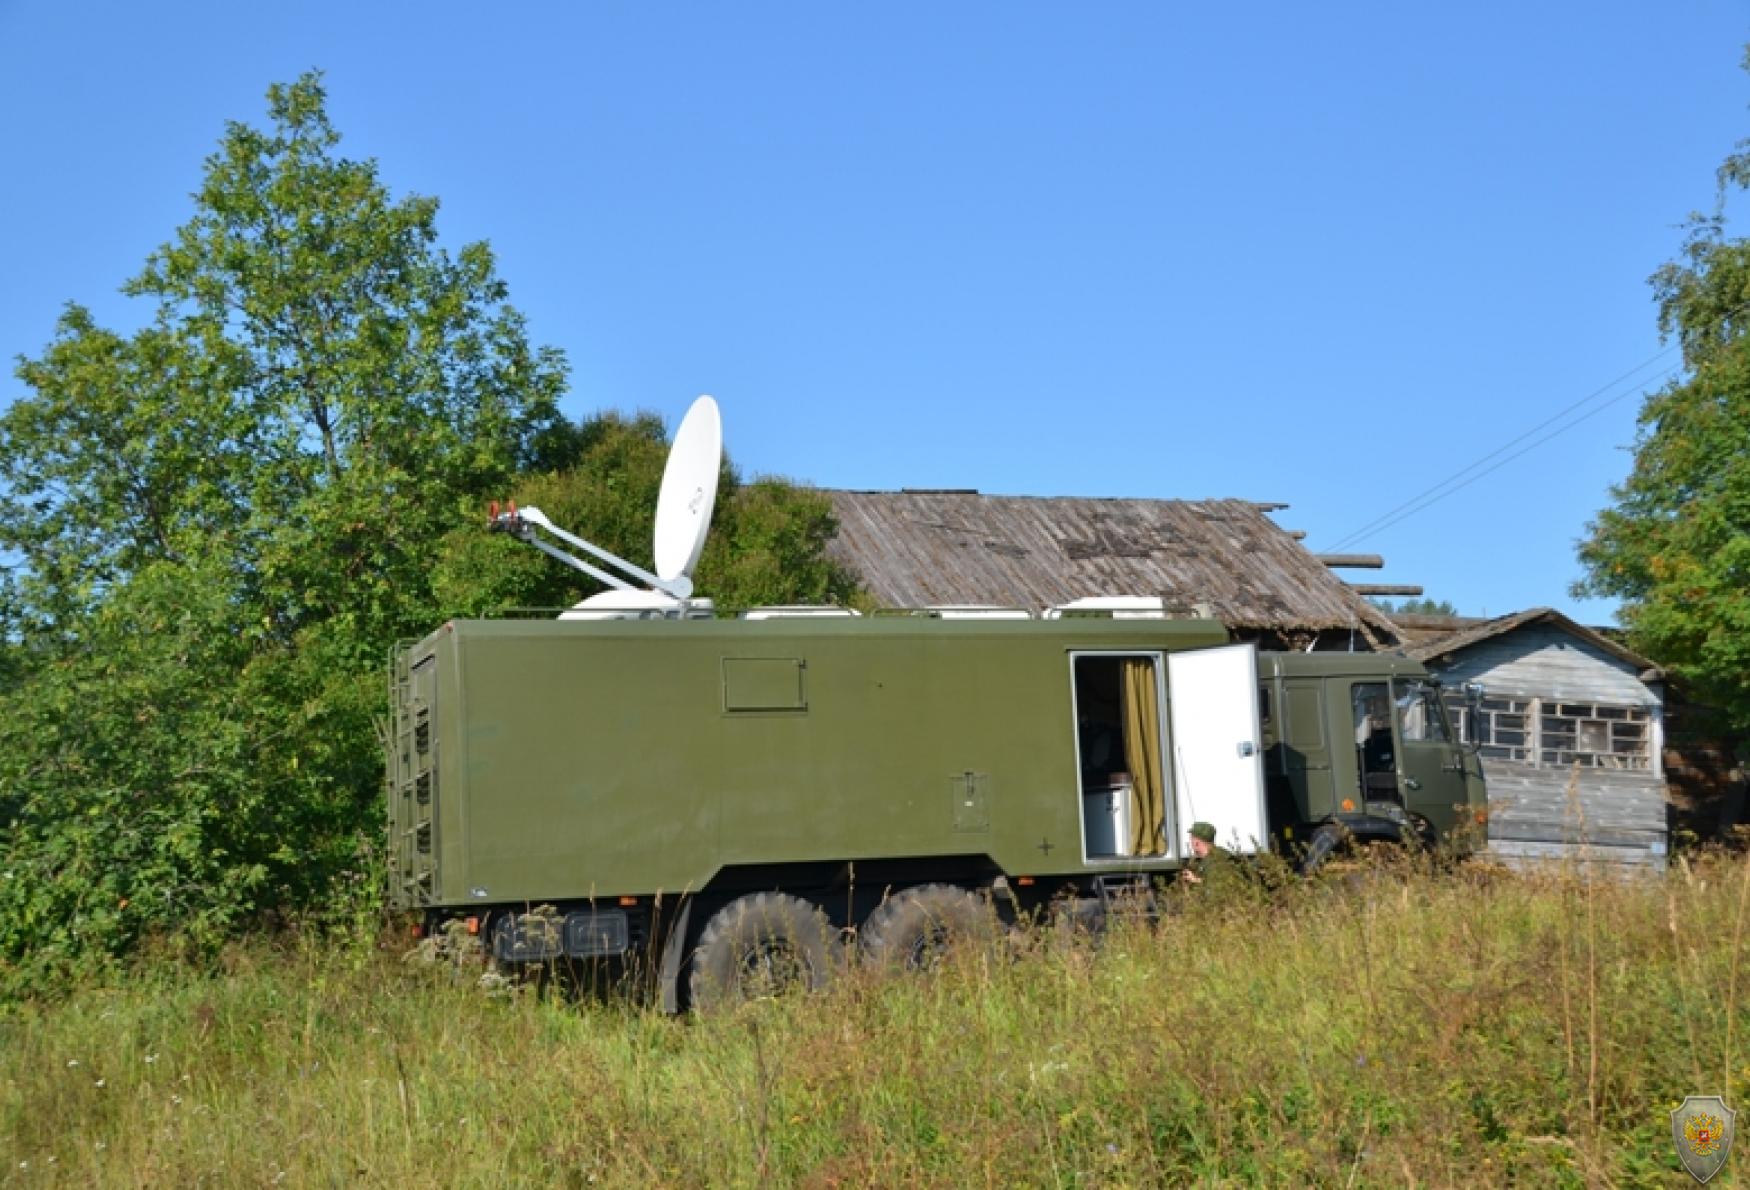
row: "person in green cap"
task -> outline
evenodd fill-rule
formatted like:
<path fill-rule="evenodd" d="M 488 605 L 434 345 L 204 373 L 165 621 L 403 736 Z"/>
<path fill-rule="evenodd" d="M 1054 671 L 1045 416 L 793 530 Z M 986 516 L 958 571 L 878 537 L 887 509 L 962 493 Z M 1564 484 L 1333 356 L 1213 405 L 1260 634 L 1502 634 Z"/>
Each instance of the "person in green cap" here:
<path fill-rule="evenodd" d="M 1205 820 L 1193 823 L 1189 830 L 1189 846 L 1191 861 L 1182 872 L 1181 878 L 1192 884 L 1203 883 L 1217 864 L 1224 865 L 1232 857 L 1227 850 L 1216 844 L 1216 828 Z"/>

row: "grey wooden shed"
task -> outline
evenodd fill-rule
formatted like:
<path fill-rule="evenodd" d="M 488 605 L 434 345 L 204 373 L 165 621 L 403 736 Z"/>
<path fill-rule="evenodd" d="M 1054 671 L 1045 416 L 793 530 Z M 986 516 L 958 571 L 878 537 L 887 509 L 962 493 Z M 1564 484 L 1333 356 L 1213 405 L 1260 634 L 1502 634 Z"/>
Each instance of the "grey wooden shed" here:
<path fill-rule="evenodd" d="M 1490 794 L 1490 851 L 1509 862 L 1575 858 L 1664 869 L 1669 838 L 1664 761 L 1664 674 L 1651 662 L 1601 633 L 1546 607 L 1488 620 L 1459 622 L 1447 633 L 1430 632 L 1425 617 L 1405 618 L 1413 642 L 1407 650 L 1452 684 L 1475 681 L 1485 687 L 1478 726 Z"/>

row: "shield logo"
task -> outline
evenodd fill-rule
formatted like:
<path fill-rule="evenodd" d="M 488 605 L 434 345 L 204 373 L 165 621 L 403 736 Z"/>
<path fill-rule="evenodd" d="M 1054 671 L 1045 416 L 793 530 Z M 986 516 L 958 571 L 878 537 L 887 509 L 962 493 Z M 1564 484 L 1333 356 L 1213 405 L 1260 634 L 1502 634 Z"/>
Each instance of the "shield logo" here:
<path fill-rule="evenodd" d="M 1720 1170 L 1727 1158 L 1733 1142 L 1735 1114 L 1720 1096 L 1690 1096 L 1671 1114 L 1672 1134 L 1682 1167 L 1701 1183 L 1706 1183 Z"/>

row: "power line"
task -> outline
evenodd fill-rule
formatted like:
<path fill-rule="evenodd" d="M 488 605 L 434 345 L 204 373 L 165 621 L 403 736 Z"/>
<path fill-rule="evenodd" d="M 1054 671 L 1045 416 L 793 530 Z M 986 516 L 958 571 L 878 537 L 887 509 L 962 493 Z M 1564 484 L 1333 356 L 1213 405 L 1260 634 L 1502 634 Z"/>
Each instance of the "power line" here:
<path fill-rule="evenodd" d="M 1598 412 L 1615 404 L 1637 390 L 1629 389 L 1545 437 L 1476 475 L 1471 474 L 1508 450 L 1564 418 L 1678 350 L 1680 345 L 1675 344 L 1660 351 L 1611 381 L 1569 405 L 1485 455 L 1334 542 L 1321 548 L 1325 552 L 1332 552 L 1367 539 L 1387 527 L 1457 491 L 1531 449 L 1582 423 Z M 1674 367 L 1656 378 L 1662 381 L 1676 372 Z"/>
<path fill-rule="evenodd" d="M 1625 399 L 1638 394 L 1636 389 L 1630 388 L 1541 438 L 1534 441 L 1460 483 L 1412 507 L 1400 506 L 1401 513 L 1382 523 L 1376 522 L 1377 526 L 1344 539 L 1345 543 L 1358 543 L 1372 537 L 1411 516 L 1426 509 L 1504 466 L 1508 463 L 1570 430 Z M 1655 379 L 1662 381 L 1674 376 L 1680 371 L 1680 367 L 1671 367 Z M 1445 485 L 1437 485 L 1431 492 Z M 1523 440 L 1523 436 L 1514 442 Z M 1499 450 L 1493 454 L 1500 454 Z"/>

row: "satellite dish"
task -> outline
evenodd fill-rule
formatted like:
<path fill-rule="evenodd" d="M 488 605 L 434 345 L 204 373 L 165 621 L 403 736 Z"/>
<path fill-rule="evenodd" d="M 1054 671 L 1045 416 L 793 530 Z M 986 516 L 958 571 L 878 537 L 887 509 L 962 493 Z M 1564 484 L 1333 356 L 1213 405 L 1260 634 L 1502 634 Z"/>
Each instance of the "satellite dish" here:
<path fill-rule="evenodd" d="M 722 433 L 720 413 L 714 398 L 704 394 L 695 400 L 676 432 L 662 479 L 655 518 L 654 553 L 656 575 L 675 587 L 684 579 L 690 591 L 690 577 L 701 555 L 711 521 L 722 458 Z"/>
<path fill-rule="evenodd" d="M 553 524 L 539 509 L 509 505 L 503 512 L 493 503 L 488 527 L 511 534 L 613 589 L 584 601 L 563 618 L 644 618 L 650 614 L 687 614 L 692 605 L 692 572 L 698 562 L 710 526 L 722 457 L 721 414 L 712 396 L 699 396 L 683 419 L 670 450 L 659 493 L 654 536 L 654 574 Z M 619 570 L 619 575 L 598 567 L 540 538 L 543 532 Z M 696 611 L 710 615 L 710 600 L 699 600 Z M 649 589 L 641 592 L 624 575 L 645 583 Z"/>

